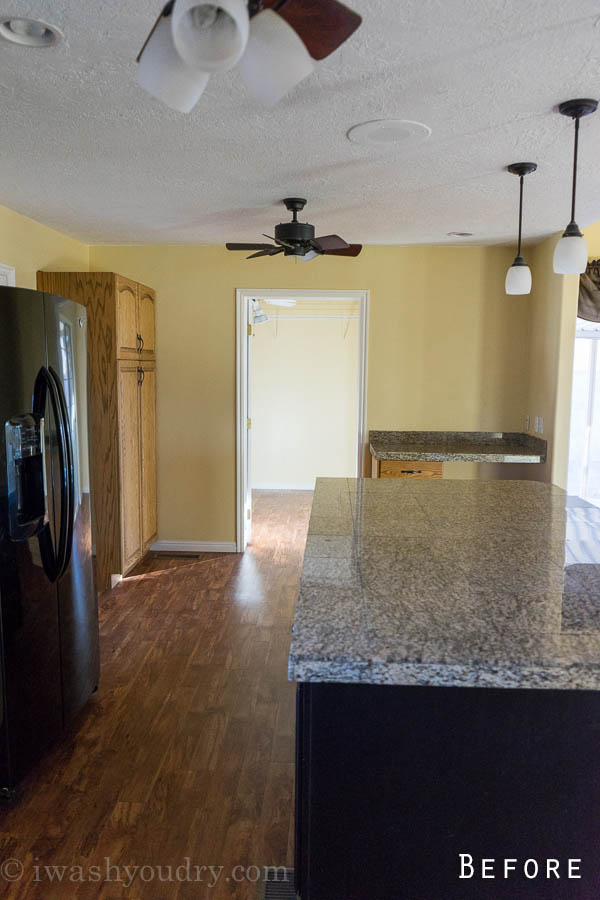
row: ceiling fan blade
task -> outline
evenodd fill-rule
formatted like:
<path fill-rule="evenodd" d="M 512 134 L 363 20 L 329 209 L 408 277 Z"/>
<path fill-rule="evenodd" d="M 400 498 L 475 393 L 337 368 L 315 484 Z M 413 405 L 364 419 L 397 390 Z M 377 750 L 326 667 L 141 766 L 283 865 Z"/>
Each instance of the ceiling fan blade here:
<path fill-rule="evenodd" d="M 247 259 L 251 259 L 266 256 L 271 256 L 275 255 L 279 253 L 285 252 L 283 247 L 273 247 L 271 248 L 262 250 L 258 252 L 254 253 L 247 257 Z"/>
<path fill-rule="evenodd" d="M 314 243 L 316 243 L 319 249 L 323 251 L 341 249 L 347 249 L 350 245 L 338 235 L 333 234 L 331 235 L 326 235 L 315 238 Z"/>
<path fill-rule="evenodd" d="M 324 253 L 326 255 L 331 255 L 342 256 L 355 257 L 359 255 L 363 249 L 363 245 L 357 244 L 352 244 L 347 246 L 348 247 L 343 249 L 325 250 Z"/>
<path fill-rule="evenodd" d="M 263 235 L 273 241 L 280 246 L 290 249 L 295 249 L 293 245 L 279 239 L 275 237 L 272 237 L 268 235 L 263 233 Z"/>
<path fill-rule="evenodd" d="M 352 35 L 362 22 L 362 17 L 338 0 L 282 0 L 264 0 L 263 4 L 264 8 L 273 8 L 298 34 L 312 57 L 317 60 L 324 59 L 333 52 Z"/>
<path fill-rule="evenodd" d="M 226 243 L 226 249 L 231 250 L 241 251 L 262 250 L 273 249 L 272 245 L 267 244 L 251 243 Z"/>

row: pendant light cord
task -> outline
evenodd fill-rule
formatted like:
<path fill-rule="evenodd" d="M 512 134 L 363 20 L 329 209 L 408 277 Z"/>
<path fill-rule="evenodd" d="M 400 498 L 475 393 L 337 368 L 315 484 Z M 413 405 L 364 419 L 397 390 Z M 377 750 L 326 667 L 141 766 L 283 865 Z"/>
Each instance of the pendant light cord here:
<path fill-rule="evenodd" d="M 519 219 L 518 240 L 517 257 L 521 257 L 521 247 L 522 225 L 523 194 L 524 184 L 524 177 L 521 173 L 520 178 L 520 190 L 519 213 Z"/>
<path fill-rule="evenodd" d="M 579 128 L 580 120 L 578 116 L 575 120 L 574 160 L 573 167 L 572 195 L 571 214 L 571 223 L 575 223 L 576 188 L 577 190 L 577 174 L 578 152 Z"/>

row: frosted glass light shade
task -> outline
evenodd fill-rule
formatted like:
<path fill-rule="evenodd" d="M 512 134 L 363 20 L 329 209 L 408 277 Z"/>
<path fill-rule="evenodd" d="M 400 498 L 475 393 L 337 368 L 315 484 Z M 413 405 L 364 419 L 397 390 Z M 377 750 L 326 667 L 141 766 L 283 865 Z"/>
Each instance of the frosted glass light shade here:
<path fill-rule="evenodd" d="M 323 254 L 321 254 L 314 250 L 309 250 L 308 252 L 304 254 L 305 255 L 300 258 L 304 261 L 309 261 L 314 259 Z"/>
<path fill-rule="evenodd" d="M 505 282 L 505 292 L 509 295 L 525 295 L 531 293 L 532 281 L 531 271 L 528 265 L 521 263 L 513 264 L 507 271 Z"/>
<path fill-rule="evenodd" d="M 245 84 L 253 95 L 267 106 L 273 106 L 298 83 L 313 72 L 314 64 L 303 42 L 294 29 L 280 16 L 272 10 L 267 9 L 254 16 L 250 23 L 250 31 L 247 48 L 240 62 L 240 71 Z"/>
<path fill-rule="evenodd" d="M 209 79 L 209 75 L 186 65 L 176 51 L 172 36 L 170 19 L 162 16 L 144 49 L 137 68 L 136 80 L 148 93 L 160 100 L 173 109 L 186 113 L 190 112 L 201 96 Z"/>
<path fill-rule="evenodd" d="M 176 0 L 171 17 L 171 25 L 174 43 L 177 51 L 185 63 L 206 72 L 221 72 L 233 68 L 240 59 L 246 47 L 249 31 L 249 18 L 246 3 L 242 0 L 215 0 L 211 4 L 200 0 Z"/>
<path fill-rule="evenodd" d="M 581 274 L 585 272 L 588 260 L 588 249 L 585 239 L 580 235 L 568 235 L 561 238 L 556 245 L 554 253 L 554 258 L 553 262 L 554 272 L 558 274 Z"/>

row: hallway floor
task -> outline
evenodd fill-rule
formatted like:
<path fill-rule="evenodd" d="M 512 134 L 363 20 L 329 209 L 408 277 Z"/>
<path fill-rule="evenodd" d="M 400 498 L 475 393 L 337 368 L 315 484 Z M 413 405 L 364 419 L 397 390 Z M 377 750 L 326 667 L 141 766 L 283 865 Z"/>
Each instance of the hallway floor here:
<path fill-rule="evenodd" d="M 150 557 L 100 601 L 102 670 L 100 688 L 87 707 L 76 732 L 44 760 L 23 786 L 16 805 L 1 812 L 0 860 L 21 861 L 23 877 L 7 882 L 21 871 L 15 862 L 0 873 L 0 898 L 139 900 L 257 898 L 257 869 L 244 873 L 234 866 L 293 865 L 293 791 L 295 687 L 287 682 L 287 654 L 313 492 L 256 492 L 253 540 L 246 554 L 205 555 L 201 558 Z M 218 869 L 200 871 L 200 865 Z"/>

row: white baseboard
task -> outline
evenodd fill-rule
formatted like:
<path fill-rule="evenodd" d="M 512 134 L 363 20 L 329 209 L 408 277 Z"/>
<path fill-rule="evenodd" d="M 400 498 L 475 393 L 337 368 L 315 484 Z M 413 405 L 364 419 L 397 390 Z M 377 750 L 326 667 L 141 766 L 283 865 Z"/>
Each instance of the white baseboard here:
<path fill-rule="evenodd" d="M 314 491 L 315 487 L 315 481 L 314 478 L 311 482 L 301 483 L 272 483 L 274 482 L 264 483 L 252 484 L 252 490 L 262 490 L 285 491 L 297 490 L 308 491 Z"/>
<path fill-rule="evenodd" d="M 188 541 L 170 541 L 160 540 L 151 545 L 150 550 L 157 552 L 176 552 L 193 553 L 212 552 L 217 553 L 233 553 L 237 550 L 235 542 Z"/>

